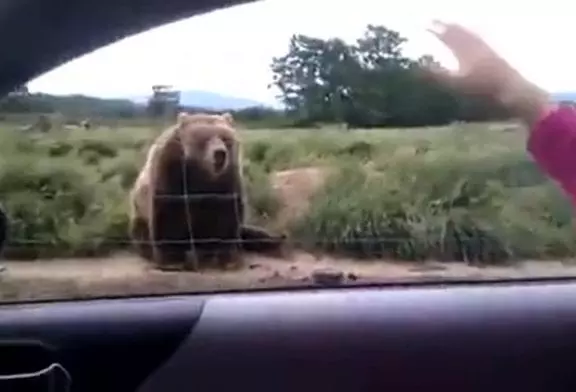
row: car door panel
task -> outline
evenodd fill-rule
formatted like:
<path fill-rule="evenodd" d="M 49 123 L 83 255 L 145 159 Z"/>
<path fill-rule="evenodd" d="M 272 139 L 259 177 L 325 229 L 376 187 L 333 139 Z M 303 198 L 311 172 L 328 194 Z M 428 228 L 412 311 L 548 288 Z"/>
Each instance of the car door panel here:
<path fill-rule="evenodd" d="M 572 385 L 572 359 L 576 353 L 576 287 L 569 283 L 499 285 L 494 283 L 449 287 L 429 285 L 410 288 L 360 288 L 182 296 L 18 305 L 5 305 L 0 310 L 0 338 L 4 341 L 36 340 L 55 348 L 57 359 L 72 376 L 72 391 L 125 391 L 129 390 L 150 391 L 215 391 L 237 388 L 254 391 L 277 390 L 345 391 L 350 390 L 415 390 L 423 388 L 441 388 L 445 390 L 554 390 Z"/>
<path fill-rule="evenodd" d="M 571 337 L 576 326 L 576 314 L 569 298 L 575 294 L 571 285 L 526 286 L 491 286 L 381 290 L 348 290 L 286 295 L 276 294 L 216 298 L 208 301 L 199 323 L 171 359 L 146 381 L 140 391 L 170 390 L 183 392 L 192 385 L 199 390 L 225 390 L 234 385 L 253 391 L 280 391 L 419 390 L 423 388 L 440 388 L 448 390 L 549 390 L 555 385 L 566 387 L 571 379 L 571 364 L 559 358 L 572 358 L 576 352 L 576 344 Z"/>

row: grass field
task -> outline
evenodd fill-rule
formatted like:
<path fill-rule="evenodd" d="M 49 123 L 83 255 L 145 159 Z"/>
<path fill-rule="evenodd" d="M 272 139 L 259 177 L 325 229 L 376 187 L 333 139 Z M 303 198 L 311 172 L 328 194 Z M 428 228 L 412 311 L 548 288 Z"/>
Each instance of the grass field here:
<path fill-rule="evenodd" d="M 459 265 L 493 265 L 497 268 L 516 260 L 565 260 L 574 254 L 574 241 L 570 205 L 556 186 L 544 177 L 525 152 L 525 130 L 510 124 L 466 124 L 447 127 L 400 130 L 390 129 L 349 131 L 334 129 L 292 130 L 242 130 L 250 220 L 276 231 L 286 232 L 299 253 L 345 258 L 348 265 L 365 265 L 361 259 L 372 260 L 371 267 L 394 260 L 412 268 L 430 261 L 465 261 Z M 10 243 L 5 252 L 9 272 L 0 284 L 4 298 L 18 297 L 20 281 L 32 282 L 35 275 L 31 271 L 52 271 L 57 263 L 46 259 L 76 258 L 71 261 L 61 261 L 69 272 L 59 276 L 78 289 L 78 278 L 70 271 L 96 267 L 90 277 L 103 275 L 94 264 L 103 265 L 109 275 L 122 269 L 114 260 L 118 251 L 129 252 L 127 233 L 127 192 L 136 176 L 154 132 L 146 128 L 137 128 L 54 131 L 48 134 L 22 134 L 6 124 L 1 126 L 0 159 L 0 199 L 12 220 Z M 258 265 L 277 272 L 279 262 L 260 261 Z M 199 287 L 197 283 L 183 283 L 181 276 L 179 287 Z M 130 265 L 138 264 L 132 256 L 127 256 Z M 257 282 L 264 278 L 252 271 Z M 235 283 L 218 283 L 231 288 Z M 249 285 L 246 280 L 235 285 Z M 309 268 L 296 265 L 296 270 Z M 32 263 L 18 260 L 37 260 Z"/>

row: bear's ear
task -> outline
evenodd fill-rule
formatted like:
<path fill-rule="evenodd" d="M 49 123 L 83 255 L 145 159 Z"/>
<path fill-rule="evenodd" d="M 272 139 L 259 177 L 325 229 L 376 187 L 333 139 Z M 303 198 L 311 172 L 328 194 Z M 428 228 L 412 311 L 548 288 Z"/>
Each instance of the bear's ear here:
<path fill-rule="evenodd" d="M 189 114 L 186 112 L 180 112 L 177 117 L 177 125 L 180 125 L 178 126 L 185 124 L 189 119 Z"/>
<path fill-rule="evenodd" d="M 234 119 L 231 113 L 227 112 L 223 114 L 222 113 L 222 117 L 228 124 L 233 125 L 234 125 Z"/>

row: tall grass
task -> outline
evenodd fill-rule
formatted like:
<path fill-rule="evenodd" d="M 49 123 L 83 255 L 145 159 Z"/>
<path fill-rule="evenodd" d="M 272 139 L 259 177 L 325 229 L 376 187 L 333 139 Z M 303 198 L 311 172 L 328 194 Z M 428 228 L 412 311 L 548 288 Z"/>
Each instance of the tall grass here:
<path fill-rule="evenodd" d="M 570 206 L 556 186 L 546 179 L 526 154 L 523 130 L 505 124 L 496 126 L 472 124 L 448 127 L 401 130 L 348 131 L 328 129 L 300 130 L 243 130 L 244 168 L 249 204 L 249 220 L 272 227 L 280 206 L 270 185 L 269 175 L 275 171 L 308 166 L 330 166 L 335 169 L 323 188 L 313 198 L 311 208 L 298 220 L 286 227 L 293 241 L 307 247 L 359 257 L 383 257 L 409 260 L 434 259 L 488 263 L 523 258 L 543 259 L 571 256 L 574 250 Z M 153 132 L 144 128 L 55 131 L 45 135 L 24 135 L 6 127 L 0 131 L 0 198 L 12 221 L 9 244 L 5 255 L 9 258 L 40 258 L 58 256 L 99 255 L 127 247 L 127 194 L 145 157 L 145 148 L 153 138 Z"/>

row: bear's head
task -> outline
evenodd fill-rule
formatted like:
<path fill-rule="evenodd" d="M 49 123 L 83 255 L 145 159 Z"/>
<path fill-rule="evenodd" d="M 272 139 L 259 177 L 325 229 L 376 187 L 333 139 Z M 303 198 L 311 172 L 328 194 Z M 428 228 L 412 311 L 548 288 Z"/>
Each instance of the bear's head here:
<path fill-rule="evenodd" d="M 240 145 L 232 114 L 226 113 L 221 115 L 200 113 L 196 114 L 180 113 L 178 116 L 177 129 L 185 160 L 201 167 L 214 178 L 228 172 L 233 168 L 237 168 L 239 161 Z"/>

